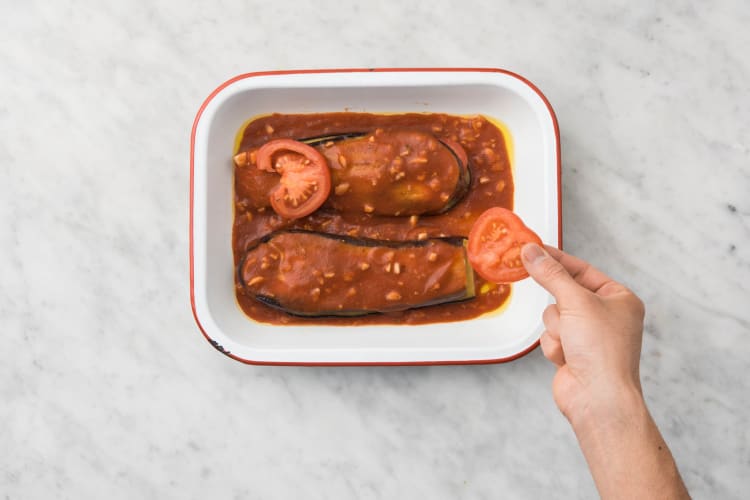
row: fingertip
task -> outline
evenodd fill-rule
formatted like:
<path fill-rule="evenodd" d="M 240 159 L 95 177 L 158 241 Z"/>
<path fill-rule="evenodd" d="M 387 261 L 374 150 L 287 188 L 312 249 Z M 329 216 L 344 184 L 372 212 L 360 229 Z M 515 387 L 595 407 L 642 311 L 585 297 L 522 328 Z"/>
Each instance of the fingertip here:
<path fill-rule="evenodd" d="M 531 242 L 526 244 L 522 247 L 521 254 L 524 264 L 533 264 L 546 256 L 546 251 L 542 247 L 535 243 Z"/>
<path fill-rule="evenodd" d="M 554 296 L 559 302 L 559 298 L 567 293 L 571 292 L 571 282 L 574 283 L 573 279 L 561 263 L 550 255 L 544 248 L 539 245 L 532 243 L 528 243 L 522 247 L 521 251 L 522 263 L 532 279 Z"/>

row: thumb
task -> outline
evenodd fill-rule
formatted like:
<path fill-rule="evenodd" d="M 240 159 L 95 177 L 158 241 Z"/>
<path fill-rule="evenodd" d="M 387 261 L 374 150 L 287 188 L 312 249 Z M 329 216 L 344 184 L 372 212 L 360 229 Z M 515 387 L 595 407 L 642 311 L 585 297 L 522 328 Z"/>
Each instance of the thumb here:
<path fill-rule="evenodd" d="M 534 243 L 528 243 L 522 249 L 521 254 L 523 264 L 529 274 L 536 282 L 553 295 L 558 303 L 568 301 L 585 290 L 574 279 L 568 272 L 562 264 L 551 256 L 540 246 Z"/>

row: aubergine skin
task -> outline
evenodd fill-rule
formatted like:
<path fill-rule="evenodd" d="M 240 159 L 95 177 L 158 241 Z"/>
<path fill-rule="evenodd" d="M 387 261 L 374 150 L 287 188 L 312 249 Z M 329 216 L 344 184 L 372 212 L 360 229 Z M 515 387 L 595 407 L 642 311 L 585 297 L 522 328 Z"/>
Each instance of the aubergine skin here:
<path fill-rule="evenodd" d="M 313 145 L 325 156 L 331 172 L 331 193 L 325 206 L 340 212 L 353 212 L 392 216 L 431 215 L 447 211 L 467 194 L 471 181 L 468 167 L 454 150 L 431 134 L 412 130 L 385 131 L 378 129 L 370 133 L 337 135 L 304 139 L 306 143 Z M 254 151 L 246 151 L 235 156 L 237 194 L 248 200 L 250 206 L 257 208 L 269 206 L 269 195 L 280 179 L 277 174 L 260 170 L 255 166 Z"/>
<path fill-rule="evenodd" d="M 239 279 L 246 293 L 263 303 L 293 315 L 313 317 L 318 316 L 354 316 L 367 314 L 392 312 L 469 299 L 475 296 L 474 275 L 466 257 L 463 238 L 438 238 L 415 241 L 381 241 L 306 231 L 280 231 L 266 236 L 247 251 L 238 269 Z"/>

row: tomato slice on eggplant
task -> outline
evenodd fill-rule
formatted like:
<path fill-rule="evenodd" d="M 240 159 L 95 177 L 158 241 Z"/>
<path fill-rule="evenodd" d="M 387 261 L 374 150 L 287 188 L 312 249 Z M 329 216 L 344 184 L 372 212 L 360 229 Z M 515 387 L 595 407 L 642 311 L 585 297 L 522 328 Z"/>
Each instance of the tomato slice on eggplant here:
<path fill-rule="evenodd" d="M 257 152 L 257 168 L 265 171 L 278 173 L 281 177 L 279 183 L 270 193 L 269 200 L 272 207 L 277 214 L 288 219 L 296 219 L 310 214 L 317 210 L 325 202 L 329 195 L 331 187 L 331 179 L 329 167 L 323 155 L 314 148 L 306 144 L 290 139 L 278 139 L 269 142 L 260 147 Z"/>
<path fill-rule="evenodd" d="M 533 242 L 542 246 L 542 242 L 538 235 L 528 228 L 518 216 L 510 210 L 500 207 L 494 207 L 481 214 L 473 225 L 469 235 L 467 249 L 469 261 L 476 272 L 485 280 L 496 283 L 509 283 L 521 280 L 529 276 L 521 261 L 521 249 L 525 244 Z"/>

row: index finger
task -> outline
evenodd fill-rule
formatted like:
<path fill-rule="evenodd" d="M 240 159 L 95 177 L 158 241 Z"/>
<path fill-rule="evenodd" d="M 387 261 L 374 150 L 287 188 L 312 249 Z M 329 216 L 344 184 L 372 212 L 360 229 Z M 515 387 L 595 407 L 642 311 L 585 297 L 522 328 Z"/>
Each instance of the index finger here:
<path fill-rule="evenodd" d="M 587 262 L 581 259 L 566 253 L 553 246 L 545 245 L 545 248 L 550 255 L 559 262 L 580 285 L 595 293 L 602 289 L 606 285 L 617 282 Z"/>

